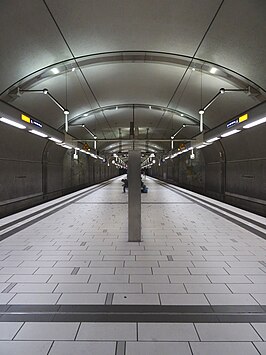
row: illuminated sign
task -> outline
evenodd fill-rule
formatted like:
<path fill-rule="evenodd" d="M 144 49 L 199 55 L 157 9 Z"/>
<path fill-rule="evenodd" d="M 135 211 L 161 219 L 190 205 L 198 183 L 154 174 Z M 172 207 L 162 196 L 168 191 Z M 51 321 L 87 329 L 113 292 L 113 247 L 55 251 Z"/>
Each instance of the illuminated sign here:
<path fill-rule="evenodd" d="M 26 122 L 32 124 L 41 128 L 44 126 L 39 122 L 35 120 L 34 120 L 27 116 L 23 114 L 21 114 L 21 119 Z"/>
<path fill-rule="evenodd" d="M 26 122 L 29 123 L 31 123 L 31 119 L 27 116 L 23 114 L 21 114 L 21 119 Z"/>
<path fill-rule="evenodd" d="M 245 114 L 239 117 L 239 123 L 240 123 L 247 120 L 248 118 L 248 114 Z"/>
<path fill-rule="evenodd" d="M 238 119 L 235 119 L 227 123 L 226 127 L 229 128 L 230 128 L 236 124 L 238 123 Z"/>
<path fill-rule="evenodd" d="M 39 127 L 42 127 L 42 124 L 39 122 L 35 120 L 31 119 L 31 124 L 33 124 Z"/>

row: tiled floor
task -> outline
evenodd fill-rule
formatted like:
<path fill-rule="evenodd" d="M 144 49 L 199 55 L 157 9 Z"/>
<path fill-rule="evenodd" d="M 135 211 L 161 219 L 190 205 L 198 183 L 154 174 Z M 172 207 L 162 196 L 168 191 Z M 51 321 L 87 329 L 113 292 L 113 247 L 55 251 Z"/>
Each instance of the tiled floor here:
<path fill-rule="evenodd" d="M 241 223 L 251 226 L 249 221 L 245 221 L 245 217 L 254 219 L 254 233 L 227 219 L 228 211 L 221 216 L 197 203 L 197 195 L 190 192 L 187 199 L 184 194 L 185 190 L 173 187 L 169 189 L 148 178 L 145 183 L 149 186 L 149 194 L 142 194 L 142 227 L 143 241 L 139 243 L 127 243 L 127 193 L 122 192 L 121 177 L 94 191 L 89 189 L 77 200 L 78 193 L 60 199 L 63 207 L 34 223 L 34 218 L 40 217 L 37 206 L 27 212 L 37 214 L 28 219 L 25 212 L 1 220 L 0 238 L 7 233 L 12 234 L 0 243 L 0 305 L 8 305 L 130 305 L 229 306 L 266 306 L 266 241 L 257 235 L 256 230 L 262 233 L 266 218 L 232 208 L 233 212 L 242 215 Z M 0 316 L 0 354 L 47 354 L 51 355 L 68 354 L 107 354 L 122 355 L 145 354 L 218 354 L 266 354 L 266 323 L 200 323 L 196 322 L 178 323 L 133 323 L 51 322 L 2 322 Z M 32 224 L 23 229 L 23 221 L 16 218 L 23 218 Z M 225 206 L 212 200 L 216 205 L 215 209 Z M 201 202 L 205 199 L 206 207 L 209 199 L 200 196 Z M 48 212 L 54 208 L 50 201 Z M 256 227 L 256 221 L 261 225 Z"/>

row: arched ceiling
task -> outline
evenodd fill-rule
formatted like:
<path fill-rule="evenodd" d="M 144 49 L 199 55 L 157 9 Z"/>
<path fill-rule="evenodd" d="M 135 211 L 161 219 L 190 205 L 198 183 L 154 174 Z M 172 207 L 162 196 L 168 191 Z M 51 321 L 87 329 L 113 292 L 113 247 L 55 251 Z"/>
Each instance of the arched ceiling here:
<path fill-rule="evenodd" d="M 128 142 L 124 142 L 121 149 L 118 139 L 128 139 L 130 122 L 134 121 L 136 138 L 140 140 L 139 149 L 153 151 L 168 151 L 171 144 L 167 141 L 183 124 L 187 125 L 176 138 L 187 140 L 198 134 L 199 109 L 218 93 L 220 88 L 237 89 L 250 89 L 246 92 L 241 91 L 223 95 L 205 113 L 205 130 L 210 129 L 264 101 L 266 97 L 266 49 L 265 45 L 266 29 L 265 22 L 266 4 L 264 0 L 74 0 L 2 0 L 0 6 L 1 31 L 0 35 L 1 51 L 0 86 L 1 100 L 59 130 L 64 130 L 64 114 L 47 96 L 23 91 L 47 89 L 69 112 L 69 133 L 80 140 L 92 139 L 90 131 L 99 138 L 98 149 L 103 152 L 121 151 L 125 152 L 133 146 Z"/>

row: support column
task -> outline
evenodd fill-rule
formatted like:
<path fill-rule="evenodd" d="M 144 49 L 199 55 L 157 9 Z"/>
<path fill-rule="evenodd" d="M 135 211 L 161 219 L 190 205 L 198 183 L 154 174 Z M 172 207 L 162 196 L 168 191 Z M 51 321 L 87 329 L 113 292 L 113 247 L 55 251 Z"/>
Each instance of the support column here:
<path fill-rule="evenodd" d="M 129 151 L 128 160 L 128 242 L 141 242 L 141 152 L 133 150 L 134 151 Z"/>

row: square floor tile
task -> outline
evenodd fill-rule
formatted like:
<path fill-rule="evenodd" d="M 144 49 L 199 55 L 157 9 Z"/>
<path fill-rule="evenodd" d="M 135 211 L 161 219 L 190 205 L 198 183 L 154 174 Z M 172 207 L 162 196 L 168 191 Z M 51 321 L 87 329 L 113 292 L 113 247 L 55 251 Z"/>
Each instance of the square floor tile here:
<path fill-rule="evenodd" d="M 51 322 L 47 323 L 45 322 L 39 323 L 41 322 L 26 322 L 16 336 L 14 340 L 74 340 L 80 323 L 75 323 Z"/>

